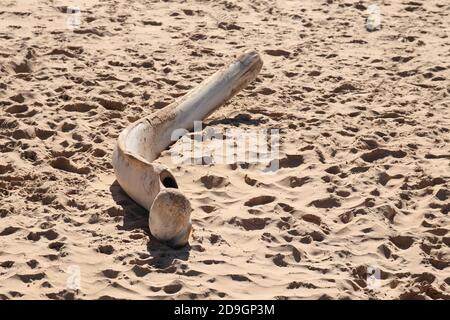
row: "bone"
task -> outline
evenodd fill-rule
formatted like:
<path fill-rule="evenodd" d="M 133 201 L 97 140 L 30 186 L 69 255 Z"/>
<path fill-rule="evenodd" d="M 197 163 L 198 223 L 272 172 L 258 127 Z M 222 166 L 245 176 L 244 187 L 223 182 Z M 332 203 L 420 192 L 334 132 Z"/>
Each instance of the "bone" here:
<path fill-rule="evenodd" d="M 189 201 L 183 193 L 174 176 L 167 167 L 160 164 L 152 163 L 159 155 L 173 143 L 173 132 L 180 129 L 191 130 L 194 125 L 194 121 L 202 121 L 255 79 L 259 72 L 263 63 L 258 53 L 254 51 L 247 51 L 227 67 L 213 75 L 180 99 L 151 115 L 143 118 L 133 123 L 120 134 L 113 155 L 112 161 L 117 181 L 125 192 L 135 201 L 149 211 L 149 228 L 153 236 L 173 247 L 180 247 L 188 244 L 191 227 L 190 217 L 192 209 Z"/>

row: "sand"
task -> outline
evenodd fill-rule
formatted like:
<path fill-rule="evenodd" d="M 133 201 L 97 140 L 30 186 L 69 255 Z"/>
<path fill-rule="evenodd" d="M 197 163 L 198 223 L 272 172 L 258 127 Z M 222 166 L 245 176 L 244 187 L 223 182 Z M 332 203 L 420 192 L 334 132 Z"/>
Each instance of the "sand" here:
<path fill-rule="evenodd" d="M 301 299 L 450 299 L 450 113 L 450 7 L 447 0 L 378 1 L 383 17 L 383 29 L 369 33 L 365 28 L 367 1 L 338 0 L 296 1 L 123 1 L 0 1 L 0 299 L 144 299 L 148 298 L 191 299 Z M 263 174 L 258 163 L 175 165 L 168 150 L 157 160 L 172 169 L 183 191 L 191 201 L 193 229 L 189 246 L 175 251 L 151 238 L 147 225 L 148 213 L 131 201 L 116 182 L 110 159 L 118 134 L 132 122 L 174 101 L 248 48 L 259 50 L 265 64 L 257 80 L 203 123 L 216 131 L 234 128 L 251 130 L 280 129 L 280 169 L 274 174 Z M 71 31 L 66 25 L 68 4 L 81 7 L 80 27 Z"/>

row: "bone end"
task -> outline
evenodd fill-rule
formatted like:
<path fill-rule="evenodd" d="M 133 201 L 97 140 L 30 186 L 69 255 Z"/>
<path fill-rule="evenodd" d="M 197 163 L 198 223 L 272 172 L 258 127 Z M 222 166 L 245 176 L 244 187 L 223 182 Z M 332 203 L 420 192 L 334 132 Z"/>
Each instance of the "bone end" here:
<path fill-rule="evenodd" d="M 190 215 L 192 211 L 191 205 L 188 199 L 179 190 L 170 188 L 162 190 L 156 197 L 151 207 L 149 215 L 149 223 L 150 231 L 154 237 L 172 247 L 182 247 L 188 243 L 189 236 L 191 229 Z"/>

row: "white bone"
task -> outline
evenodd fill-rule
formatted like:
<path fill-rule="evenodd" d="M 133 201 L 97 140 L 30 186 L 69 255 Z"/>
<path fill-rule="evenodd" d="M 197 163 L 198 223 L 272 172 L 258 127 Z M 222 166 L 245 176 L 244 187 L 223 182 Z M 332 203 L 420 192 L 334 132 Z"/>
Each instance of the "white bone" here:
<path fill-rule="evenodd" d="M 211 76 L 179 100 L 156 112 L 135 122 L 128 127 L 119 135 L 117 144 L 113 153 L 113 165 L 117 180 L 125 192 L 135 201 L 149 211 L 149 227 L 153 236 L 159 240 L 167 242 L 172 246 L 184 246 L 188 241 L 191 229 L 190 214 L 192 210 L 189 201 L 177 188 L 179 187 L 173 175 L 168 168 L 160 164 L 152 163 L 172 142 L 172 133 L 176 130 L 181 129 L 192 130 L 195 121 L 202 121 L 249 83 L 256 78 L 262 66 L 262 61 L 258 53 L 254 51 L 248 51 L 227 67 Z"/>

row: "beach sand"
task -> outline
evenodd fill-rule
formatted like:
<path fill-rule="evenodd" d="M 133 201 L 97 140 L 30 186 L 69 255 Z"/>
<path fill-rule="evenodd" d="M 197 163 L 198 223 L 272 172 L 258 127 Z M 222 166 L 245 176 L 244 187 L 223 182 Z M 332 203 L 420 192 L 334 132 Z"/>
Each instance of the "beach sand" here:
<path fill-rule="evenodd" d="M 381 30 L 369 32 L 365 29 L 366 9 L 371 2 L 346 0 L 274 1 L 87 1 L 4 1 L 0 5 L 0 299 L 143 299 L 148 298 L 225 299 L 450 299 L 450 17 L 448 0 L 378 1 L 383 19 Z M 189 246 L 175 251 L 150 237 L 147 223 L 148 213 L 131 201 L 116 182 L 110 158 L 119 133 L 133 122 L 173 102 L 247 49 L 258 49 L 264 62 L 259 78 L 206 120 L 203 125 L 218 131 L 232 128 L 245 130 L 278 129 L 280 133 L 280 169 L 273 174 L 261 172 L 261 164 L 249 163 L 175 165 L 168 150 L 157 161 L 170 167 L 191 203 L 193 228 Z M 68 26 L 67 5 L 81 8 L 80 25 L 72 30 Z"/>

